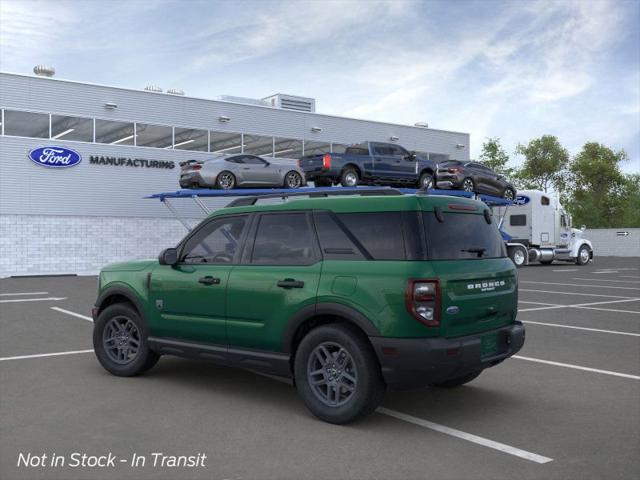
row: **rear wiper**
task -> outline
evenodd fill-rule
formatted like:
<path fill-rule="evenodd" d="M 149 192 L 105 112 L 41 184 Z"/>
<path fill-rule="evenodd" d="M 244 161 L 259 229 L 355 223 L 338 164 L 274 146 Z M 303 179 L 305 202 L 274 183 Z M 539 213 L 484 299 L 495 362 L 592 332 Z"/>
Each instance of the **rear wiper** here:
<path fill-rule="evenodd" d="M 487 249 L 482 247 L 471 247 L 467 249 L 461 249 L 462 252 L 475 253 L 476 253 L 479 258 L 483 256 Z"/>

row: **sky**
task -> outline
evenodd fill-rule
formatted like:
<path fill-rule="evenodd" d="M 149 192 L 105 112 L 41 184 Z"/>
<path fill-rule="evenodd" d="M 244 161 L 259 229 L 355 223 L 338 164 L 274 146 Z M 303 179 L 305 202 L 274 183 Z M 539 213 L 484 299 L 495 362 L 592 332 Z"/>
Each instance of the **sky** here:
<path fill-rule="evenodd" d="M 630 155 L 622 170 L 640 173 L 640 0 L 492 1 L 335 0 L 263 1 L 76 0 L 72 1 L 0 0 L 0 71 L 29 74 L 35 64 L 53 65 L 59 78 L 138 89 L 150 84 L 185 90 L 187 95 L 208 98 L 226 95 L 261 98 L 277 92 L 316 98 L 319 113 L 404 124 L 427 122 L 431 128 L 470 132 L 472 158 L 479 156 L 484 138 L 499 137 L 516 166 L 524 160 L 513 153 L 517 144 L 545 134 L 555 135 L 573 156 L 585 142 L 596 141 Z"/>

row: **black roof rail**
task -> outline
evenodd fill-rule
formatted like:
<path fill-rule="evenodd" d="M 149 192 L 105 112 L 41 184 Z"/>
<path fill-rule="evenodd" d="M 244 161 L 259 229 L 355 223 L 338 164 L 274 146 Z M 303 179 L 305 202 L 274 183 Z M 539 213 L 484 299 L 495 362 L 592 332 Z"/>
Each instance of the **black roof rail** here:
<path fill-rule="evenodd" d="M 389 187 L 368 187 L 346 188 L 330 188 L 319 190 L 302 192 L 293 190 L 291 192 L 254 195 L 256 196 L 242 197 L 238 198 L 229 203 L 226 207 L 250 206 L 255 205 L 258 200 L 274 198 L 280 198 L 284 199 L 289 197 L 302 196 L 313 198 L 334 196 L 357 195 L 365 196 L 384 195 L 405 195 L 401 190 Z"/>

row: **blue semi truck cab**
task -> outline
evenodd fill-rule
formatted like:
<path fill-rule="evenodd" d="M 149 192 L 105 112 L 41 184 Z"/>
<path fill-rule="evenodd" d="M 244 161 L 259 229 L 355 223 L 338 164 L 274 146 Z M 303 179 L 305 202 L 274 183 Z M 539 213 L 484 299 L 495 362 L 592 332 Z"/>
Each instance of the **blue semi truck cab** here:
<path fill-rule="evenodd" d="M 305 156 L 299 160 L 299 166 L 304 170 L 307 181 L 313 181 L 316 187 L 329 186 L 335 184 L 351 187 L 361 184 L 370 185 L 384 185 L 425 188 L 433 188 L 436 169 L 435 163 L 422 156 L 407 150 L 398 144 L 377 142 L 365 142 L 347 147 L 344 153 L 326 153 Z"/>

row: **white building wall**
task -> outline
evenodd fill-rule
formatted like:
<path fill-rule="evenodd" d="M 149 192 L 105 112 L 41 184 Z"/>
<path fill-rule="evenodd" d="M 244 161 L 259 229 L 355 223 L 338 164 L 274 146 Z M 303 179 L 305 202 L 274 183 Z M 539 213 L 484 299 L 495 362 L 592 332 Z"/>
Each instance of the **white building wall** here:
<path fill-rule="evenodd" d="M 615 229 L 588 229 L 585 234 L 585 237 L 592 242 L 594 250 L 594 257 L 603 256 L 640 257 L 640 228 L 619 228 Z M 618 234 L 628 232 L 628 235 Z"/>
<path fill-rule="evenodd" d="M 97 274 L 104 265 L 114 262 L 145 258 L 156 258 L 162 249 L 175 246 L 187 233 L 185 227 L 175 219 L 165 218 L 27 215 L 0 215 L 0 278 L 19 275 L 76 274 Z"/>

